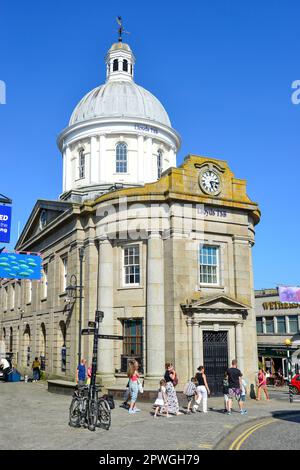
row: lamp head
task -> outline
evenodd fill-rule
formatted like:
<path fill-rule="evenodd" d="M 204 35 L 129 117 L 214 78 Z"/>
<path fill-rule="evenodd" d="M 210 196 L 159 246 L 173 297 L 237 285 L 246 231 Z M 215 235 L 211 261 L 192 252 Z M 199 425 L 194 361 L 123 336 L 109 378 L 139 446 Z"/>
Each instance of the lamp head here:
<path fill-rule="evenodd" d="M 292 345 L 292 341 L 290 339 L 286 339 L 284 343 L 285 343 L 285 345 L 289 347 L 290 346 Z"/>

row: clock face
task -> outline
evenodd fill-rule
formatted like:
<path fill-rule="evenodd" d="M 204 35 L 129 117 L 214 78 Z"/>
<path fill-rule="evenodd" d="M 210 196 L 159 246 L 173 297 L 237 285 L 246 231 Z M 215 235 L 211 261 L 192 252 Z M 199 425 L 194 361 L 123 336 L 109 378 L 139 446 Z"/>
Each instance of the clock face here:
<path fill-rule="evenodd" d="M 200 184 L 202 188 L 206 193 L 214 195 L 219 193 L 221 188 L 220 179 L 218 175 L 218 174 L 213 171 L 209 170 L 207 170 L 200 174 L 199 179 Z"/>

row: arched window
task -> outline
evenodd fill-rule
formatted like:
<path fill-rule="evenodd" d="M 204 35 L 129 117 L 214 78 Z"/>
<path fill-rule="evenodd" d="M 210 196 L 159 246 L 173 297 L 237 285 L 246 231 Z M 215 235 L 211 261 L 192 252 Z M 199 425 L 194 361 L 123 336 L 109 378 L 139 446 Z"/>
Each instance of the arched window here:
<path fill-rule="evenodd" d="M 163 157 L 163 153 L 161 149 L 159 149 L 157 153 L 157 178 L 159 179 L 161 177 L 162 171 Z"/>
<path fill-rule="evenodd" d="M 116 147 L 116 172 L 119 173 L 126 173 L 127 171 L 127 145 L 124 143 L 118 143 Z"/>
<path fill-rule="evenodd" d="M 113 71 L 118 71 L 118 59 L 114 59 L 113 62 Z"/>
<path fill-rule="evenodd" d="M 128 71 L 128 62 L 125 58 L 123 61 L 123 71 L 129 72 Z"/>
<path fill-rule="evenodd" d="M 79 151 L 79 179 L 81 179 L 85 178 L 85 158 L 84 149 L 81 148 Z"/>

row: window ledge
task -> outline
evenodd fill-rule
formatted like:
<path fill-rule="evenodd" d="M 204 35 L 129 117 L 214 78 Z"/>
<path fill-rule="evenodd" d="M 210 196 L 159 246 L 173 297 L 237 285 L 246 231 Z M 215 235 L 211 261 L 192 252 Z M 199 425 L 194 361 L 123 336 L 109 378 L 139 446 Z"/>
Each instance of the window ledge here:
<path fill-rule="evenodd" d="M 59 294 L 57 295 L 61 298 L 67 296 L 67 292 L 65 291 Z"/>
<path fill-rule="evenodd" d="M 31 305 L 31 301 L 29 302 L 28 303 L 27 301 L 26 306 L 30 306 Z"/>
<path fill-rule="evenodd" d="M 201 284 L 198 286 L 198 290 L 200 290 L 204 288 L 221 289 L 225 289 L 225 286 L 224 285 L 208 284 Z"/>
<path fill-rule="evenodd" d="M 47 301 L 47 297 L 44 297 L 39 300 L 42 302 L 43 302 Z"/>
<path fill-rule="evenodd" d="M 119 287 L 117 288 L 118 292 L 120 290 L 127 290 L 138 289 L 136 290 L 140 289 L 144 289 L 144 286 L 138 285 L 131 285 L 133 286 L 127 285 L 129 286 L 125 286 Z"/>

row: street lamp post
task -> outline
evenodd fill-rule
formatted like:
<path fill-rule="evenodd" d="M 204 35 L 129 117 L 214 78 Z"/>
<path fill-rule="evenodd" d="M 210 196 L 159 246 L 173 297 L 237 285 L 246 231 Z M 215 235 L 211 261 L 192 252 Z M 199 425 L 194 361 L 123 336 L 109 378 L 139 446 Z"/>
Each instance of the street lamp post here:
<path fill-rule="evenodd" d="M 287 339 L 286 338 L 285 343 L 287 350 L 287 361 L 288 377 L 289 395 L 289 400 L 291 404 L 293 401 L 293 392 L 291 384 L 292 376 L 292 369 L 291 356 L 290 347 L 292 343 L 293 342 L 289 339 Z"/>
<path fill-rule="evenodd" d="M 81 353 L 82 355 L 81 346 L 81 337 L 82 323 L 83 301 L 83 267 L 84 251 L 84 247 L 80 247 L 79 250 L 79 286 L 77 283 L 77 277 L 73 274 L 70 278 L 70 284 L 66 287 L 66 291 L 69 297 L 74 300 L 79 298 L 79 316 L 78 324 L 79 328 L 78 335 L 78 366 L 81 362 Z M 76 293 L 79 288 L 79 297 L 77 297 Z"/>

